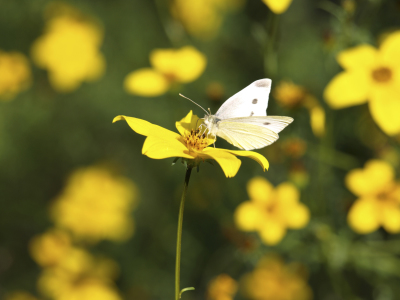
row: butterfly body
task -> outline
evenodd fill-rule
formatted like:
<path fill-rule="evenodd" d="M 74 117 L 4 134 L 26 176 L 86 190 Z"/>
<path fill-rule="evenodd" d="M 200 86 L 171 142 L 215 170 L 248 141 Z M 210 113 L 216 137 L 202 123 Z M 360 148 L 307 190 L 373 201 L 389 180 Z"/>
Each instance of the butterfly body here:
<path fill-rule="evenodd" d="M 204 124 L 207 128 L 210 135 L 220 137 L 239 148 L 247 150 L 260 149 L 273 143 L 279 138 L 278 133 L 293 121 L 291 117 L 271 116 L 267 116 L 266 110 L 268 106 L 268 100 L 272 82 L 270 79 L 261 79 L 254 82 L 225 101 L 215 115 L 209 114 L 205 115 L 204 120 Z"/>
<path fill-rule="evenodd" d="M 209 114 L 211 115 L 205 115 L 204 119 L 204 123 L 206 126 L 208 130 L 209 134 L 213 135 L 211 136 L 216 136 L 219 128 L 218 123 L 222 120 L 213 115 Z"/>

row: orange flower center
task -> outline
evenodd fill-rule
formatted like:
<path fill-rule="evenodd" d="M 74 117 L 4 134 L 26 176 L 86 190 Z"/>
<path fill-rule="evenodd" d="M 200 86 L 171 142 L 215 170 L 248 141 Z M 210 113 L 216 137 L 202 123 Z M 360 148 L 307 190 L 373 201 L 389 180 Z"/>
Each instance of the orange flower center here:
<path fill-rule="evenodd" d="M 381 202 L 387 202 L 398 203 L 398 201 L 397 196 L 395 192 L 395 185 L 391 185 L 387 190 L 383 191 L 376 196 L 377 200 Z"/>
<path fill-rule="evenodd" d="M 164 74 L 163 74 L 165 78 L 170 84 L 176 81 L 176 75 L 172 73 L 166 73 Z"/>
<path fill-rule="evenodd" d="M 194 130 L 192 129 L 189 135 L 188 135 L 183 138 L 186 145 L 189 150 L 193 149 L 197 151 L 201 151 L 208 146 L 206 135 L 205 133 L 201 133 L 199 129 Z"/>
<path fill-rule="evenodd" d="M 266 208 L 267 212 L 271 214 L 274 213 L 277 207 L 276 203 L 273 203 L 269 204 Z"/>
<path fill-rule="evenodd" d="M 392 71 L 388 68 L 386 67 L 382 67 L 374 70 L 373 69 L 372 76 L 375 81 L 380 83 L 387 82 L 392 78 Z"/>

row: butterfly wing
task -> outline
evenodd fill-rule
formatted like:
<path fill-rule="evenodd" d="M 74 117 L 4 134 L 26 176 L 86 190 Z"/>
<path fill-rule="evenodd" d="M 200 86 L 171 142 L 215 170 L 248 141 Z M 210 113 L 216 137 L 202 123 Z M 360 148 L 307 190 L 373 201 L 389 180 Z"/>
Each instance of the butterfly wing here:
<path fill-rule="evenodd" d="M 276 141 L 279 137 L 277 133 L 270 129 L 264 126 L 261 126 L 248 123 L 243 123 L 235 121 L 228 120 L 224 121 L 225 120 L 218 122 L 218 128 L 217 135 L 237 147 L 242 149 L 247 150 L 259 149 L 269 145 Z"/>
<path fill-rule="evenodd" d="M 268 102 L 271 85 L 272 81 L 269 79 L 262 79 L 255 81 L 251 84 L 234 95 L 224 102 L 215 115 L 217 118 L 222 120 L 227 119 L 244 117 L 261 116 L 266 116 L 266 110 L 268 106 Z"/>
<path fill-rule="evenodd" d="M 251 124 L 259 126 L 264 127 L 271 130 L 276 133 L 277 133 L 281 132 L 286 126 L 293 122 L 293 118 L 289 117 L 279 116 L 267 116 L 263 117 L 251 117 L 233 118 L 226 121 L 233 122 Z"/>

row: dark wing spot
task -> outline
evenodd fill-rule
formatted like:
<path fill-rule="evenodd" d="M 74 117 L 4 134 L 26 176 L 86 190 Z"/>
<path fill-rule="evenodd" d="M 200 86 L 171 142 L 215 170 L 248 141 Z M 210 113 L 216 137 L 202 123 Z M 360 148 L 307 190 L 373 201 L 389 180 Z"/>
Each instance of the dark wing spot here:
<path fill-rule="evenodd" d="M 258 100 L 257 99 L 253 99 L 252 102 L 253 104 L 257 104 Z"/>
<path fill-rule="evenodd" d="M 254 112 L 251 112 L 250 117 L 254 115 Z"/>
<path fill-rule="evenodd" d="M 255 86 L 258 87 L 266 87 L 266 88 L 270 86 L 271 80 L 269 79 L 260 79 L 262 80 L 258 80 L 255 82 Z"/>
<path fill-rule="evenodd" d="M 262 124 L 266 125 L 270 125 L 272 123 L 266 122 Z"/>

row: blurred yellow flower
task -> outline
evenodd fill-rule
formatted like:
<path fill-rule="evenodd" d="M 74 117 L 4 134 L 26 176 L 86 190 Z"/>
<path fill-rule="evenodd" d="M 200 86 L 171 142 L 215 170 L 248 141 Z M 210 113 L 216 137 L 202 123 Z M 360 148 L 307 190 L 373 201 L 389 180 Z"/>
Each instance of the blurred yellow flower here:
<path fill-rule="evenodd" d="M 322 137 L 325 133 L 325 111 L 319 103 L 317 99 L 307 91 L 304 87 L 297 85 L 290 81 L 281 81 L 275 89 L 273 95 L 280 105 L 283 107 L 291 109 L 303 106 L 308 109 L 310 116 L 310 124 L 314 135 L 318 137 Z"/>
<path fill-rule="evenodd" d="M 352 229 L 357 232 L 363 234 L 369 233 L 377 230 L 380 226 L 384 227 L 386 231 L 393 234 L 400 232 L 400 183 L 395 182 L 395 172 L 392 166 L 385 162 L 380 160 L 370 160 L 365 165 L 364 169 L 357 169 L 350 171 L 346 177 L 346 184 L 350 191 L 359 197 L 350 209 L 348 216 L 348 222 Z"/>
<path fill-rule="evenodd" d="M 286 265 L 278 256 L 269 255 L 262 259 L 257 265 L 254 271 L 244 276 L 243 281 L 244 292 L 249 299 L 260 300 L 310 300 L 313 298 L 311 289 L 307 283 L 307 273 L 304 267 L 297 263 L 293 263 Z"/>
<path fill-rule="evenodd" d="M 125 90 L 129 93 L 141 96 L 149 97 L 153 97 L 161 95 L 168 91 L 173 83 L 188 83 L 197 79 L 204 71 L 207 61 L 206 56 L 191 46 L 187 46 L 177 50 L 173 49 L 156 49 L 151 52 L 150 57 L 150 62 L 153 68 L 145 68 L 134 71 L 128 74 L 124 81 Z"/>
<path fill-rule="evenodd" d="M 299 229 L 306 226 L 310 218 L 310 213 L 308 208 L 303 204 L 299 202 L 300 194 L 298 190 L 293 184 L 286 182 L 279 185 L 274 189 L 271 183 L 262 177 L 256 177 L 248 181 L 247 190 L 251 200 L 244 202 L 237 207 L 234 216 L 235 221 L 238 228 L 244 231 L 257 231 L 265 244 L 274 245 L 280 242 L 285 235 L 288 228 L 293 229 Z"/>
<path fill-rule="evenodd" d="M 307 186 L 309 182 L 310 176 L 305 166 L 301 161 L 297 161 L 297 162 L 292 163 L 290 167 L 288 176 L 289 180 L 295 184 L 295 185 L 301 189 Z"/>
<path fill-rule="evenodd" d="M 66 291 L 55 300 L 95 300 L 93 299 L 100 300 L 120 300 L 122 299 L 115 288 L 114 288 L 96 280 L 84 280 L 72 288 Z"/>
<path fill-rule="evenodd" d="M 301 86 L 297 85 L 290 81 L 280 81 L 274 90 L 273 93 L 274 98 L 278 101 L 278 103 L 284 107 L 289 108 L 293 108 L 298 106 L 302 104 L 307 95 L 306 90 Z"/>
<path fill-rule="evenodd" d="M 209 83 L 206 88 L 206 92 L 207 96 L 210 100 L 218 102 L 224 99 L 225 92 L 225 88 L 224 87 L 221 83 L 216 81 L 213 81 Z"/>
<path fill-rule="evenodd" d="M 37 300 L 37 298 L 26 292 L 22 291 L 17 291 L 6 295 L 4 300 Z"/>
<path fill-rule="evenodd" d="M 140 119 L 120 115 L 114 118 L 113 123 L 120 120 L 125 120 L 132 129 L 139 134 L 147 136 L 142 149 L 142 154 L 154 159 L 161 159 L 173 157 L 179 157 L 195 161 L 196 164 L 207 159 L 215 159 L 221 167 L 227 177 L 231 177 L 235 176 L 239 169 L 242 162 L 235 156 L 243 156 L 248 157 L 256 161 L 262 166 L 263 170 L 268 169 L 269 165 L 265 157 L 255 152 L 249 151 L 238 151 L 209 147 L 215 140 L 207 137 L 205 133 L 201 133 L 197 127 L 199 118 L 190 111 L 180 122 L 176 122 L 176 127 L 181 135 L 174 132 Z"/>
<path fill-rule="evenodd" d="M 299 158 L 303 156 L 306 152 L 307 148 L 307 144 L 303 139 L 297 138 L 288 138 L 281 143 L 281 147 L 284 153 L 288 156 L 294 158 Z"/>
<path fill-rule="evenodd" d="M 292 0 L 262 0 L 271 10 L 273 12 L 276 14 L 280 14 L 285 12 L 291 4 Z"/>
<path fill-rule="evenodd" d="M 130 214 L 136 203 L 137 199 L 137 189 L 133 182 L 127 178 L 111 174 L 109 171 L 100 167 L 87 167 L 75 171 L 69 178 L 66 186 L 61 194 L 56 199 L 51 209 L 51 214 L 54 221 L 57 226 L 71 231 L 76 238 L 94 241 L 105 239 L 116 241 L 120 241 L 128 239 L 133 234 L 134 224 Z"/>
<path fill-rule="evenodd" d="M 103 75 L 105 67 L 105 60 L 102 53 L 99 50 L 103 37 L 103 32 L 98 24 L 81 15 L 80 13 L 72 8 L 65 9 L 65 4 L 59 4 L 53 3 L 53 6 L 61 5 L 60 9 L 53 9 L 57 12 L 51 15 L 46 25 L 45 33 L 35 41 L 32 47 L 32 57 L 35 63 L 40 67 L 48 70 L 50 82 L 54 89 L 60 92 L 69 92 L 78 88 L 83 81 L 92 81 L 97 79 Z"/>
<path fill-rule="evenodd" d="M 4 52 L 0 50 L 0 100 L 10 100 L 16 96 L 20 92 L 28 88 L 31 82 L 31 72 L 28 60 L 23 54 L 16 52 Z"/>
<path fill-rule="evenodd" d="M 245 0 L 189 0 L 191 1 L 183 0 L 174 0 L 171 4 L 171 12 L 175 19 L 179 20 L 185 28 L 191 35 L 204 39 L 212 39 L 217 33 L 222 24 L 223 18 L 226 13 L 240 8 L 243 4 Z"/>
<path fill-rule="evenodd" d="M 56 300 L 91 299 L 103 299 L 108 300 L 121 299 L 113 286 L 111 282 L 116 277 L 118 270 L 116 263 L 111 260 L 103 258 L 94 258 L 89 253 L 82 249 L 78 248 L 71 248 L 67 255 L 55 265 L 44 269 L 41 274 L 38 281 L 38 290 L 45 296 Z M 101 293 L 104 296 L 100 297 Z"/>
<path fill-rule="evenodd" d="M 318 105 L 319 106 L 312 107 L 309 112 L 310 112 L 310 124 L 314 135 L 318 137 L 322 137 L 325 133 L 325 126 L 326 118 L 325 111 L 322 107 Z"/>
<path fill-rule="evenodd" d="M 400 133 L 400 120 L 399 116 L 400 108 L 400 31 L 396 31 L 386 37 L 378 50 L 372 46 L 364 44 L 341 52 L 337 57 L 337 61 L 345 70 L 334 77 L 325 89 L 324 96 L 328 104 L 334 109 L 338 109 L 369 102 L 369 107 L 372 117 L 382 130 L 389 135 L 395 135 Z"/>
<path fill-rule="evenodd" d="M 45 233 L 39 236 L 33 238 L 30 243 L 30 251 L 31 255 L 36 262 L 42 267 L 51 266 L 58 264 L 62 259 L 66 257 L 71 250 L 71 243 L 69 235 L 65 232 L 61 230 L 55 229 L 50 229 Z"/>
<path fill-rule="evenodd" d="M 229 275 L 225 274 L 220 274 L 215 278 L 208 284 L 207 295 L 207 299 L 210 300 L 232 300 L 236 294 L 238 289 L 238 283 L 232 278 Z"/>

